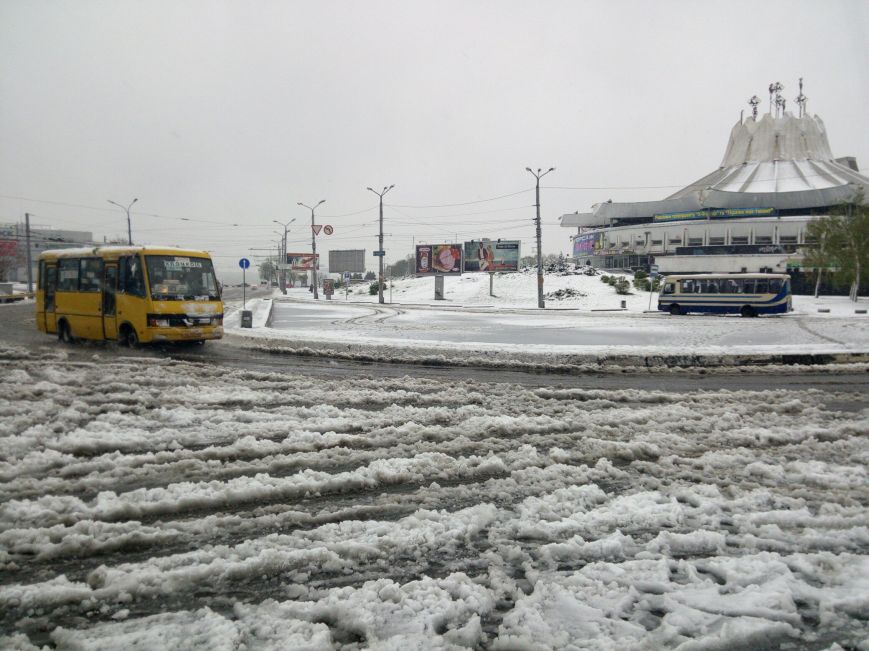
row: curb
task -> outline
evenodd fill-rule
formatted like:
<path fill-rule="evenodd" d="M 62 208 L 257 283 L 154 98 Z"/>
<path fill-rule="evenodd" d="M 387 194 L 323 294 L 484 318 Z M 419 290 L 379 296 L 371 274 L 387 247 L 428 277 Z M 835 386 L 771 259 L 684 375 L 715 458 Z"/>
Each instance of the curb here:
<path fill-rule="evenodd" d="M 339 344 L 328 342 L 274 340 L 265 338 L 252 341 L 247 347 L 269 354 L 353 361 L 357 362 L 522 371 L 571 375 L 605 372 L 723 369 L 735 372 L 748 372 L 766 367 L 817 369 L 849 365 L 869 365 L 869 352 L 825 353 L 802 354 L 790 353 L 714 355 L 688 354 L 608 354 L 604 355 L 586 354 L 573 355 L 567 354 L 519 355 L 494 351 L 455 351 L 436 349 L 417 349 L 413 352 L 398 349 L 361 344 Z M 860 370 L 869 372 L 869 367 Z"/>

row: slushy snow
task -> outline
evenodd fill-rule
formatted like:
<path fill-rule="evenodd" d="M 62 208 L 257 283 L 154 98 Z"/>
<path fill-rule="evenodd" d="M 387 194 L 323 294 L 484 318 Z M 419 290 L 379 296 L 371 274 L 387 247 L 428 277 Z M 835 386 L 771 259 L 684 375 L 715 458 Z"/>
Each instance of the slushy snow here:
<path fill-rule="evenodd" d="M 861 404 L 855 389 L 675 392 L 523 386 L 472 381 L 354 376 L 321 379 L 290 374 L 235 370 L 204 364 L 113 356 L 86 361 L 67 359 L 53 347 L 40 352 L 0 349 L 0 543 L 2 648 L 118 649 L 556 649 L 863 648 L 869 632 L 868 410 L 840 411 L 841 403 Z"/>

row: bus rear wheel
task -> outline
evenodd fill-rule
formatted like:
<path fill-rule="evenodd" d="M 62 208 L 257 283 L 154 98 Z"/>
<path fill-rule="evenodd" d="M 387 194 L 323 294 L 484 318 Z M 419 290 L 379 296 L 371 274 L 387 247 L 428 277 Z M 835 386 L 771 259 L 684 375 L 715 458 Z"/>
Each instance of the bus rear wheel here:
<path fill-rule="evenodd" d="M 680 306 L 676 304 L 672 304 L 669 309 L 669 313 L 674 316 L 678 316 L 683 314 L 682 310 Z"/>
<path fill-rule="evenodd" d="M 747 306 L 743 306 L 740 312 L 741 317 L 748 318 L 757 316 L 756 311 L 751 306 L 745 305 Z"/>
<path fill-rule="evenodd" d="M 57 331 L 58 333 L 58 340 L 63 343 L 68 344 L 72 344 L 75 340 L 72 335 L 70 327 L 66 321 L 61 321 L 58 325 Z"/>

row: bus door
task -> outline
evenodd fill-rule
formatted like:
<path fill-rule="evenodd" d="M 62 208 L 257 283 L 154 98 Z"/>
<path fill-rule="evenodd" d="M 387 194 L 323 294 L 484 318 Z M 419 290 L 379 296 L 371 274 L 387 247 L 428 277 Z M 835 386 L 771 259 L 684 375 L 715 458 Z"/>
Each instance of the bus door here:
<path fill-rule="evenodd" d="M 116 293 L 118 274 L 118 266 L 114 263 L 110 263 L 105 266 L 104 271 L 102 299 L 102 308 L 103 334 L 104 338 L 112 340 L 117 339 L 117 326 Z"/>
<path fill-rule="evenodd" d="M 43 324 L 45 332 L 50 333 L 56 332 L 56 310 L 57 268 L 56 264 L 49 264 L 47 263 L 45 267 L 44 292 L 44 307 L 43 316 L 44 320 Z"/>

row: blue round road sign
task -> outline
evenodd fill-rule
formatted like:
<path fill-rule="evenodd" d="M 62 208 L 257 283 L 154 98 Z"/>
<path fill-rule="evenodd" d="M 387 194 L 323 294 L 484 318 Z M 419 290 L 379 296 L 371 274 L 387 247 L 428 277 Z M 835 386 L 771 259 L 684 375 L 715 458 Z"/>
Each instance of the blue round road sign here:
<path fill-rule="evenodd" d="M 250 266 L 250 262 L 247 258 L 243 258 L 239 260 L 239 264 L 240 268 L 245 269 L 249 268 Z"/>

